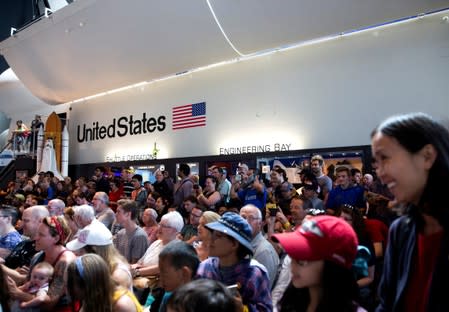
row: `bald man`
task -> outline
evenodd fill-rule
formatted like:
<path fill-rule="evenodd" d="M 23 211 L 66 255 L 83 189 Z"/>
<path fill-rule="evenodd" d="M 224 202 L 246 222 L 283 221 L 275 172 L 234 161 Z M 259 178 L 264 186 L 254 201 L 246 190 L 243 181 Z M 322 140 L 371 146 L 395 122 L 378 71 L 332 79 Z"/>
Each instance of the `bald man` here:
<path fill-rule="evenodd" d="M 23 232 L 24 236 L 30 237 L 26 239 L 21 242 L 14 248 L 9 256 L 5 258 L 5 265 L 10 268 L 15 269 L 24 266 L 28 266 L 31 259 L 37 251 L 35 249 L 34 242 L 37 235 L 37 230 L 40 223 L 42 222 L 43 218 L 49 216 L 49 212 L 45 206 L 33 206 L 24 210 L 22 216 Z"/>
<path fill-rule="evenodd" d="M 33 206 L 24 210 L 22 216 L 23 230 L 23 234 L 29 238 L 22 241 L 14 248 L 1 267 L 7 275 L 14 279 L 17 284 L 23 283 L 26 279 L 31 259 L 38 252 L 35 248 L 35 239 L 38 234 L 38 228 L 43 219 L 49 216 L 49 212 L 46 206 Z"/>

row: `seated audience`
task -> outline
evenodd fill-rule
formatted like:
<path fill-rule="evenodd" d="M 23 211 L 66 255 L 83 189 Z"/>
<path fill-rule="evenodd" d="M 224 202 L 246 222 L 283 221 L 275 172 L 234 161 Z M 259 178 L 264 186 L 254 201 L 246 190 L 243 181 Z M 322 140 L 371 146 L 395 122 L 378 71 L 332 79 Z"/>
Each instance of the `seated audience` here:
<path fill-rule="evenodd" d="M 209 252 L 211 257 L 201 262 L 200 266 L 197 272 L 197 277 L 217 280 L 229 286 L 236 284 L 244 285 L 239 291 L 244 306 L 250 311 L 272 311 L 271 295 L 269 286 L 270 282 L 265 268 L 258 263 L 254 263 L 248 256 L 253 255 L 253 249 L 251 244 L 252 232 L 250 225 L 238 214 L 227 212 L 217 221 L 204 225 L 213 231 Z"/>

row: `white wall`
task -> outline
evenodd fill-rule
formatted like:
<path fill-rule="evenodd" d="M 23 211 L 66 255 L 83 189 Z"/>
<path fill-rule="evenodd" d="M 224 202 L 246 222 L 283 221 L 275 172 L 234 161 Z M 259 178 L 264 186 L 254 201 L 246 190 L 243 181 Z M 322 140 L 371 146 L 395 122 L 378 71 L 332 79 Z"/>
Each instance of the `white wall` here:
<path fill-rule="evenodd" d="M 218 155 L 220 147 L 256 145 L 290 144 L 290 149 L 298 149 L 369 144 L 369 133 L 382 119 L 392 114 L 416 111 L 426 112 L 437 118 L 449 118 L 449 24 L 442 20 L 442 14 L 416 21 L 354 35 L 219 67 L 142 87 L 108 95 L 72 105 L 70 113 L 70 164 L 104 162 L 110 157 L 152 153 L 154 141 L 160 150 L 158 158 L 166 158 L 201 155 Z M 141 116 L 145 111 L 147 116 L 165 115 L 167 119 L 166 130 L 150 134 L 103 140 L 78 144 L 76 140 L 77 126 L 85 123 L 89 126 L 96 121 L 107 126 L 115 118 L 132 115 Z M 207 103 L 207 127 L 171 131 L 171 109 L 175 106 L 203 101 Z"/>

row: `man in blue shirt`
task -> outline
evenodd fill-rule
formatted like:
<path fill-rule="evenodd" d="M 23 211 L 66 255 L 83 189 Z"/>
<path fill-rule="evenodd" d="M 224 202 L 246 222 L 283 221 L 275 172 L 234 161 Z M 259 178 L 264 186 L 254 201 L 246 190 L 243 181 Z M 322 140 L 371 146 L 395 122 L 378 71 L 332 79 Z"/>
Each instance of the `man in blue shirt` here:
<path fill-rule="evenodd" d="M 346 204 L 354 207 L 361 208 L 365 207 L 364 190 L 361 186 L 354 186 L 352 182 L 349 168 L 345 166 L 341 166 L 336 169 L 337 182 L 338 186 L 331 190 L 329 193 L 326 205 L 327 213 L 334 216 L 336 210 L 340 208 L 341 206 Z"/>

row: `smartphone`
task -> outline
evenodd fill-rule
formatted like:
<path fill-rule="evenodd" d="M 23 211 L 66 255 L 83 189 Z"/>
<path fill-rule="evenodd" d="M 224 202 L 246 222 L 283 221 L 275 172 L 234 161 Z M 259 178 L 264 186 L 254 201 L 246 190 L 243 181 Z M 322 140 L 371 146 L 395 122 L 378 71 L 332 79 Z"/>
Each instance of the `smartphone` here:
<path fill-rule="evenodd" d="M 268 209 L 270 217 L 275 217 L 278 211 L 278 209 L 276 205 L 276 204 L 271 203 L 267 203 L 266 206 L 267 210 Z"/>

